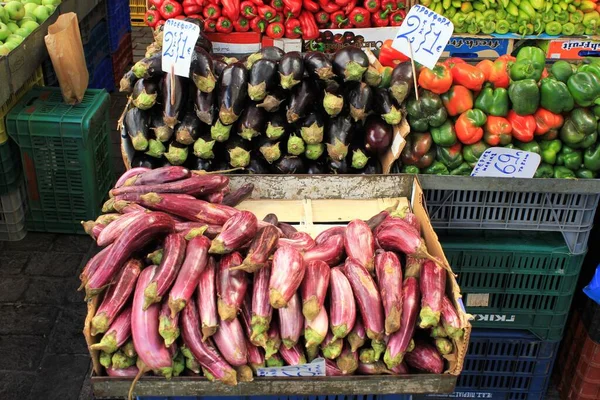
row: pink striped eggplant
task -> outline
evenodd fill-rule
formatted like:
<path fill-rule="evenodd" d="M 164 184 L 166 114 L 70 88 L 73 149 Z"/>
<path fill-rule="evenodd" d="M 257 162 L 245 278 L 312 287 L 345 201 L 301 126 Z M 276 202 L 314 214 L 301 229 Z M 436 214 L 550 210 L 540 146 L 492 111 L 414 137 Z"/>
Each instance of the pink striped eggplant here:
<path fill-rule="evenodd" d="M 356 320 L 356 306 L 352 288 L 341 267 L 331 268 L 330 288 L 330 320 L 331 330 L 336 338 L 344 338 L 353 330 Z"/>
<path fill-rule="evenodd" d="M 290 348 L 284 347 L 280 348 L 279 354 L 280 354 L 287 364 L 293 366 L 302 364 L 306 364 L 307 360 L 303 350 L 298 343 Z"/>
<path fill-rule="evenodd" d="M 442 324 L 435 326 L 431 329 L 430 336 L 433 338 L 444 338 L 448 337 L 448 334 Z"/>
<path fill-rule="evenodd" d="M 225 359 L 231 366 L 238 367 L 247 364 L 248 353 L 243 328 L 238 318 L 234 318 L 229 321 L 221 320 L 220 323 L 219 328 L 213 336 L 214 341 L 218 349 Z"/>
<path fill-rule="evenodd" d="M 384 361 L 389 368 L 393 368 L 402 362 L 407 352 L 411 351 L 411 347 L 413 346 L 412 339 L 415 330 L 417 317 L 419 309 L 419 301 L 420 299 L 419 284 L 415 277 L 410 277 L 405 279 L 403 289 L 403 306 L 400 329 L 390 336 L 384 357 Z"/>
<path fill-rule="evenodd" d="M 98 218 L 94 221 L 97 223 L 102 224 L 106 226 L 119 219 L 123 216 L 122 215 L 118 213 L 108 213 L 110 214 L 105 214 L 98 216 Z"/>
<path fill-rule="evenodd" d="M 137 366 L 134 365 L 124 369 L 111 368 L 113 367 L 106 368 L 107 375 L 112 377 L 129 378 L 134 378 L 138 375 L 139 371 L 137 367 Z"/>
<path fill-rule="evenodd" d="M 424 260 L 408 256 L 406 257 L 405 278 L 412 277 L 414 277 L 419 280 L 422 267 Z"/>
<path fill-rule="evenodd" d="M 140 212 L 136 213 L 132 213 L 124 215 L 123 216 L 104 228 L 100 234 L 97 240 L 98 246 L 103 247 L 108 245 L 114 242 L 118 238 L 123 235 L 123 232 L 135 221 L 139 219 L 143 219 L 146 214 Z"/>
<path fill-rule="evenodd" d="M 265 359 L 263 354 L 263 350 L 254 344 L 246 337 L 246 345 L 248 353 L 248 364 L 256 374 L 258 368 L 261 368 L 265 366 Z"/>
<path fill-rule="evenodd" d="M 273 319 L 270 325 L 269 329 L 267 333 L 266 345 L 262 347 L 265 349 L 265 358 L 267 360 L 277 353 L 281 347 L 281 339 L 278 321 L 278 319 Z"/>
<path fill-rule="evenodd" d="M 393 368 L 390 369 L 394 374 L 399 375 L 405 375 L 410 373 L 410 372 L 406 364 L 407 363 L 402 362 L 404 363 L 399 364 Z"/>
<path fill-rule="evenodd" d="M 277 247 L 290 246 L 301 252 L 304 252 L 314 247 L 315 246 L 315 242 L 310 235 L 304 232 L 296 232 L 289 237 L 281 238 L 277 241 Z"/>
<path fill-rule="evenodd" d="M 167 292 L 177 277 L 185 256 L 186 248 L 186 241 L 181 234 L 174 233 L 167 236 L 164 243 L 164 250 L 162 259 L 157 271 L 149 285 L 145 288 L 146 306 L 156 303 L 161 302 L 163 297 Z"/>
<path fill-rule="evenodd" d="M 390 213 L 388 210 L 384 210 L 370 218 L 370 219 L 366 221 L 367 226 L 368 225 L 372 232 L 376 232 L 375 231 L 383 221 L 390 217 Z"/>
<path fill-rule="evenodd" d="M 264 359 L 266 363 L 266 367 L 281 367 L 285 366 L 285 362 L 284 361 L 281 357 L 279 353 L 275 353 L 269 358 Z"/>
<path fill-rule="evenodd" d="M 91 322 L 91 334 L 94 335 L 106 332 L 108 328 L 121 310 L 128 300 L 135 287 L 137 280 L 142 268 L 142 264 L 139 260 L 131 259 L 125 265 L 118 273 L 114 284 L 110 286 L 106 293 L 102 302 Z"/>
<path fill-rule="evenodd" d="M 222 204 L 232 207 L 235 207 L 251 196 L 254 189 L 254 184 L 250 183 L 246 183 L 236 190 L 230 193 L 225 194 L 223 199 Z"/>
<path fill-rule="evenodd" d="M 88 261 L 79 277 L 82 283 L 82 284 L 78 290 L 82 290 L 85 286 L 87 282 L 96 271 L 108 253 L 111 251 L 112 245 L 110 245 L 99 252 Z"/>
<path fill-rule="evenodd" d="M 367 363 L 359 362 L 358 368 L 357 370 L 359 374 L 364 375 L 383 375 L 385 374 L 390 375 L 394 373 L 386 368 L 385 364 L 381 361 L 377 361 L 372 363 Z"/>
<path fill-rule="evenodd" d="M 406 361 L 409 366 L 418 370 L 435 374 L 441 374 L 444 369 L 444 362 L 440 354 L 434 346 L 422 340 L 416 340 L 414 349 L 410 352 L 406 354 Z"/>
<path fill-rule="evenodd" d="M 194 175 L 186 179 L 167 183 L 146 185 L 124 186 L 111 190 L 110 194 L 114 197 L 132 193 L 148 193 L 152 192 L 159 193 L 168 193 L 185 194 L 195 196 L 207 195 L 211 193 L 218 192 L 229 184 L 229 178 L 221 175 Z"/>
<path fill-rule="evenodd" d="M 324 341 L 328 331 L 329 327 L 329 321 L 327 313 L 324 307 L 323 307 L 316 318 L 312 320 L 305 320 L 304 334 L 305 340 L 305 345 L 307 349 L 312 348 L 316 351 L 318 351 L 318 346 Z"/>
<path fill-rule="evenodd" d="M 146 263 L 153 265 L 160 265 L 161 262 L 164 255 L 164 248 L 160 248 L 147 255 L 146 256 Z"/>
<path fill-rule="evenodd" d="M 156 193 L 151 192 L 140 196 L 138 201 L 143 206 L 155 210 L 169 213 L 183 218 L 189 221 L 199 222 L 211 225 L 224 225 L 232 216 L 236 215 L 239 211 L 227 206 L 211 204 L 205 201 L 192 198 L 182 198 L 176 194 Z"/>
<path fill-rule="evenodd" d="M 258 230 L 257 234 L 252 241 L 247 255 L 241 266 L 233 268 L 235 269 L 240 269 L 250 273 L 256 272 L 265 266 L 269 258 L 274 252 L 276 250 L 277 242 L 280 236 L 276 226 L 270 225 Z"/>
<path fill-rule="evenodd" d="M 271 270 L 271 266 L 267 264 L 267 267 L 261 269 L 254 274 L 254 280 L 252 296 L 252 314 L 251 325 L 252 333 L 250 337 L 251 342 L 259 346 L 266 347 L 267 334 L 272 318 L 273 309 L 269 302 L 269 285 Z"/>
<path fill-rule="evenodd" d="M 277 226 L 282 232 L 285 237 L 291 237 L 294 233 L 298 232 L 296 228 L 293 226 L 289 224 L 281 222 L 279 222 Z"/>
<path fill-rule="evenodd" d="M 366 343 L 366 334 L 362 320 L 358 315 L 355 322 L 354 327 L 346 338 L 351 346 L 351 351 L 356 352 L 360 348 Z"/>
<path fill-rule="evenodd" d="M 172 315 L 168 302 L 163 302 L 161 306 L 161 310 L 159 316 L 159 333 L 164 340 L 165 344 L 165 347 L 169 347 L 176 341 L 180 334 L 179 325 L 179 314 Z"/>
<path fill-rule="evenodd" d="M 127 179 L 121 186 L 130 186 L 153 185 L 162 184 L 182 180 L 191 176 L 191 172 L 186 168 L 179 166 L 167 166 L 159 168 L 153 170 L 149 170 L 133 176 Z"/>
<path fill-rule="evenodd" d="M 83 222 L 82 220 L 82 225 L 85 233 L 89 235 L 94 241 L 97 241 L 97 239 L 106 226 L 106 225 L 101 224 L 94 221 L 89 221 Z"/>
<path fill-rule="evenodd" d="M 242 303 L 239 316 L 242 325 L 244 329 L 245 334 L 248 338 L 251 337 L 252 331 L 251 327 L 252 311 L 252 295 L 248 290 Z"/>
<path fill-rule="evenodd" d="M 375 260 L 375 269 L 384 309 L 385 319 L 385 331 L 386 335 L 390 335 L 395 332 L 400 328 L 402 309 L 402 288 L 403 284 L 402 269 L 401 263 L 396 254 L 392 252 L 378 251 Z"/>
<path fill-rule="evenodd" d="M 371 230 L 367 224 L 363 221 L 357 219 L 352 221 L 347 225 L 344 240 L 344 246 L 347 256 L 353 258 L 366 268 L 370 273 L 374 272 L 375 241 Z"/>
<path fill-rule="evenodd" d="M 345 376 L 342 372 L 338 367 L 335 361 L 327 359 L 325 359 L 326 372 L 326 376 Z"/>
<path fill-rule="evenodd" d="M 327 359 L 333 360 L 337 358 L 341 354 L 343 347 L 344 341 L 343 339 L 335 338 L 331 332 L 328 332 L 326 338 L 321 344 L 321 348 L 323 356 Z"/>
<path fill-rule="evenodd" d="M 421 233 L 421 227 L 418 219 L 415 214 L 410 211 L 409 207 L 405 207 L 396 211 L 391 214 L 393 218 L 391 218 L 391 223 L 395 220 L 400 219 L 406 222 L 414 228 L 420 235 Z"/>
<path fill-rule="evenodd" d="M 328 288 L 330 284 L 330 277 L 331 269 L 324 261 L 316 260 L 306 263 L 306 271 L 300 288 L 302 297 L 302 310 L 304 317 L 308 320 L 312 320 L 318 316 L 323 308 Z"/>
<path fill-rule="evenodd" d="M 121 311 L 121 312 L 114 320 L 108 328 L 105 335 L 102 337 L 101 341 L 90 346 L 91 350 L 103 351 L 111 354 L 117 351 L 130 338 L 132 330 L 131 323 L 132 312 L 131 307 L 127 307 Z"/>
<path fill-rule="evenodd" d="M 359 360 L 357 352 L 352 352 L 350 346 L 345 342 L 343 348 L 341 355 L 336 359 L 336 364 L 338 368 L 339 368 L 343 375 L 350 375 L 354 373 L 358 368 Z"/>
<path fill-rule="evenodd" d="M 272 307 L 279 309 L 286 306 L 301 284 L 305 274 L 306 267 L 302 256 L 300 252 L 290 246 L 286 246 L 278 249 L 274 254 L 271 274 L 269 286 L 269 296 Z"/>
<path fill-rule="evenodd" d="M 215 333 L 218 327 L 217 298 L 216 282 L 217 266 L 215 259 L 213 257 L 209 257 L 207 265 L 200 275 L 198 284 L 197 299 L 198 309 L 202 326 L 203 342 Z"/>
<path fill-rule="evenodd" d="M 201 370 L 201 368 L 200 364 L 193 354 L 190 349 L 184 345 L 180 347 L 181 354 L 182 353 L 186 360 L 185 359 L 185 364 L 186 368 L 196 374 L 200 374 Z"/>
<path fill-rule="evenodd" d="M 407 255 L 416 258 L 425 258 L 441 264 L 440 261 L 435 259 L 428 251 L 425 243 L 416 229 L 405 220 L 397 218 L 390 218 L 386 220 L 377 228 L 375 233 L 377 245 L 381 248 L 387 251 L 401 252 Z"/>
<path fill-rule="evenodd" d="M 420 278 L 421 300 L 420 322 L 419 327 L 423 329 L 435 327 L 439 324 L 441 314 L 442 306 L 446 285 L 446 271 L 430 261 L 426 260 L 423 265 Z"/>
<path fill-rule="evenodd" d="M 256 217 L 253 213 L 246 211 L 241 211 L 229 219 L 225 224 L 222 231 L 212 242 L 209 252 L 212 254 L 226 254 L 235 251 L 251 240 L 256 235 L 258 222 Z M 242 261 L 237 265 L 241 265 Z"/>
<path fill-rule="evenodd" d="M 223 256 L 219 263 L 216 279 L 217 294 L 218 298 L 217 304 L 219 316 L 222 320 L 229 321 L 233 320 L 237 315 L 245 296 L 249 282 L 248 274 L 243 271 L 237 271 L 231 270 L 231 266 L 237 266 L 241 264 L 243 260 L 239 252 L 235 252 Z"/>
<path fill-rule="evenodd" d="M 118 188 L 124 185 L 127 180 L 143 173 L 151 170 L 152 169 L 141 167 L 137 167 L 128 170 L 120 176 L 114 187 Z"/>
<path fill-rule="evenodd" d="M 335 226 L 323 231 L 315 238 L 315 243 L 318 245 L 322 244 L 328 239 L 333 236 L 341 235 L 342 237 L 344 236 L 346 231 L 346 227 L 344 226 Z"/>
<path fill-rule="evenodd" d="M 316 260 L 322 260 L 330 266 L 335 266 L 343 259 L 344 253 L 344 240 L 342 235 L 335 235 L 330 237 L 320 244 L 317 245 L 311 249 L 304 253 L 304 259 L 306 263 Z"/>
<path fill-rule="evenodd" d="M 296 345 L 302 333 L 304 325 L 304 319 L 301 310 L 301 301 L 299 295 L 295 293 L 284 308 L 280 308 L 278 311 L 279 321 L 280 336 L 285 347 L 289 349 Z"/>
<path fill-rule="evenodd" d="M 223 191 L 218 191 L 220 192 L 215 192 L 201 198 L 201 199 L 213 204 L 222 204 L 225 195 Z"/>
<path fill-rule="evenodd" d="M 441 317 L 441 321 L 444 329 L 448 336 L 454 339 L 458 339 L 462 338 L 464 334 L 464 330 L 461 323 L 460 318 L 458 314 L 456 309 L 448 297 L 444 295 L 442 300 Z"/>
<path fill-rule="evenodd" d="M 436 338 L 435 341 L 435 345 L 438 351 L 441 355 L 447 355 L 453 352 L 453 345 L 451 341 L 447 338 Z"/>
<path fill-rule="evenodd" d="M 123 200 L 118 200 L 114 202 L 114 207 L 119 213 L 124 214 L 129 214 L 135 212 L 148 212 L 148 209 L 134 202 Z"/>

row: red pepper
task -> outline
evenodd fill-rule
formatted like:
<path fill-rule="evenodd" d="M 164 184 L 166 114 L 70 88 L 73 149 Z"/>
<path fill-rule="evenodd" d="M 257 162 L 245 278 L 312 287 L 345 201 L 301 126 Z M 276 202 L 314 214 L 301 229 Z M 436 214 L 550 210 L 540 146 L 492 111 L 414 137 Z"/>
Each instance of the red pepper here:
<path fill-rule="evenodd" d="M 320 9 L 320 7 L 318 3 L 313 0 L 303 0 L 303 9 L 310 11 L 312 13 L 317 13 Z"/>
<path fill-rule="evenodd" d="M 382 0 L 381 7 L 382 10 L 387 10 L 391 12 L 397 11 L 398 7 L 396 0 Z"/>
<path fill-rule="evenodd" d="M 260 16 L 266 20 L 269 21 L 275 17 L 276 15 L 276 10 L 273 8 L 269 6 L 265 5 L 261 6 L 258 6 L 257 8 L 259 15 Z"/>
<path fill-rule="evenodd" d="M 270 5 L 276 10 L 279 11 L 283 11 L 284 7 L 284 5 L 283 0 L 272 0 Z"/>
<path fill-rule="evenodd" d="M 406 9 L 406 4 L 405 0 L 398 0 L 397 3 L 397 9 Z"/>
<path fill-rule="evenodd" d="M 299 19 L 303 35 L 303 39 L 310 40 L 315 39 L 319 37 L 319 31 L 313 14 L 305 10 L 300 14 Z"/>
<path fill-rule="evenodd" d="M 464 112 L 457 118 L 455 125 L 456 136 L 460 142 L 466 145 L 470 145 L 476 143 L 482 139 L 484 132 L 482 127 L 484 126 L 487 120 L 487 116 L 479 109 L 472 109 Z"/>
<path fill-rule="evenodd" d="M 155 9 L 159 9 L 162 4 L 164 0 L 148 0 L 148 7 L 150 8 L 154 7 Z"/>
<path fill-rule="evenodd" d="M 275 16 L 275 17 L 268 22 L 272 23 L 279 22 L 283 23 L 285 22 L 285 18 L 283 14 L 284 13 L 278 12 Z"/>
<path fill-rule="evenodd" d="M 195 19 L 201 21 L 205 20 L 204 19 L 202 15 L 198 14 L 193 14 L 186 16 L 189 18 Z"/>
<path fill-rule="evenodd" d="M 395 12 L 390 16 L 391 27 L 392 26 L 400 26 L 403 22 L 407 14 L 405 10 L 399 10 Z"/>
<path fill-rule="evenodd" d="M 231 21 L 226 17 L 222 16 L 217 20 L 216 31 L 220 33 L 231 33 L 233 30 L 233 25 Z"/>
<path fill-rule="evenodd" d="M 292 16 L 299 16 L 302 8 L 302 0 L 283 0 L 284 5 L 288 8 Z"/>
<path fill-rule="evenodd" d="M 219 6 L 213 4 L 209 4 L 208 6 L 204 8 L 203 12 L 203 16 L 207 19 L 211 19 L 216 20 L 221 16 L 221 10 Z"/>
<path fill-rule="evenodd" d="M 322 10 L 330 14 L 336 11 L 340 10 L 340 6 L 328 0 L 319 0 L 319 4 Z"/>
<path fill-rule="evenodd" d="M 204 6 L 205 4 L 205 0 L 196 0 L 196 4 L 200 6 Z"/>
<path fill-rule="evenodd" d="M 381 10 L 371 15 L 371 22 L 377 27 L 384 27 L 389 25 L 389 10 Z"/>
<path fill-rule="evenodd" d="M 370 26 L 370 13 L 364 8 L 360 7 L 356 7 L 349 15 L 350 22 L 357 28 L 365 28 Z"/>
<path fill-rule="evenodd" d="M 160 27 L 165 25 L 166 21 L 165 20 L 161 20 L 157 22 L 154 28 L 155 30 L 155 31 L 160 28 Z"/>
<path fill-rule="evenodd" d="M 285 22 L 285 37 L 291 39 L 295 39 L 300 38 L 303 34 L 303 33 L 299 19 L 291 18 Z"/>
<path fill-rule="evenodd" d="M 159 11 L 161 15 L 165 20 L 167 19 L 174 18 L 180 15 L 183 11 L 182 5 L 173 0 L 165 0 L 160 7 Z"/>
<path fill-rule="evenodd" d="M 343 7 L 343 10 L 345 14 L 349 16 L 352 11 L 356 8 L 357 0 L 351 0 L 347 5 Z"/>
<path fill-rule="evenodd" d="M 392 47 L 393 40 L 389 39 L 384 41 L 380 49 L 379 58 L 379 62 L 384 66 L 393 68 L 398 64 L 405 61 L 407 61 L 410 59 L 402 53 Z"/>
<path fill-rule="evenodd" d="M 374 13 L 380 10 L 381 6 L 381 4 L 380 0 L 366 0 L 364 3 L 364 8 L 368 11 L 372 13 Z"/>
<path fill-rule="evenodd" d="M 250 1 L 242 1 L 240 5 L 240 13 L 243 17 L 250 18 L 254 18 L 257 14 L 257 7 Z"/>
<path fill-rule="evenodd" d="M 156 25 L 161 19 L 160 13 L 158 11 L 154 10 L 148 10 L 145 14 L 145 22 L 149 27 L 154 28 Z"/>
<path fill-rule="evenodd" d="M 335 0 L 335 2 L 338 6 L 343 7 L 347 5 L 351 0 Z"/>
<path fill-rule="evenodd" d="M 268 25 L 266 32 L 267 36 L 268 36 L 274 39 L 279 39 L 283 37 L 285 33 L 285 29 L 283 24 L 280 22 L 275 22 L 277 23 L 272 23 Z"/>
<path fill-rule="evenodd" d="M 195 0 L 184 0 L 182 4 L 184 9 L 184 13 L 187 17 L 191 15 L 196 14 L 202 11 L 202 6 L 198 5 Z"/>
<path fill-rule="evenodd" d="M 185 20 L 186 18 L 186 16 L 182 14 L 179 14 L 181 15 L 177 15 L 177 16 L 173 18 L 180 20 Z"/>
<path fill-rule="evenodd" d="M 543 135 L 553 129 L 557 129 L 561 127 L 564 122 L 564 118 L 562 115 L 553 113 L 543 108 L 540 108 L 535 112 L 534 117 L 536 122 L 536 126 L 535 135 Z"/>
<path fill-rule="evenodd" d="M 514 138 L 522 142 L 532 142 L 536 128 L 536 121 L 534 115 L 521 116 L 516 113 L 512 110 L 510 110 L 507 117 L 508 120 L 511 124 L 513 129 L 512 132 Z"/>
<path fill-rule="evenodd" d="M 340 27 L 348 22 L 348 20 L 345 15 L 343 11 L 339 10 L 331 14 L 330 17 L 331 22 L 336 26 L 340 26 Z"/>
<path fill-rule="evenodd" d="M 239 20 L 233 21 L 233 23 L 234 31 L 239 32 L 245 32 L 249 31 L 250 27 L 249 20 L 242 16 L 237 19 Z"/>
<path fill-rule="evenodd" d="M 222 0 L 222 15 L 227 18 L 231 21 L 235 20 L 239 17 L 240 13 L 240 0 Z"/>
<path fill-rule="evenodd" d="M 266 29 L 267 23 L 267 21 L 262 18 L 258 17 L 254 17 L 254 18 L 250 20 L 250 27 L 252 31 L 259 33 L 264 33 Z"/>
<path fill-rule="evenodd" d="M 323 11 L 321 11 L 317 13 L 315 17 L 317 24 L 320 26 L 327 24 L 330 20 L 330 16 L 327 12 Z"/>
<path fill-rule="evenodd" d="M 264 3 L 263 0 L 251 0 L 252 3 L 257 6 L 261 6 L 265 4 Z"/>

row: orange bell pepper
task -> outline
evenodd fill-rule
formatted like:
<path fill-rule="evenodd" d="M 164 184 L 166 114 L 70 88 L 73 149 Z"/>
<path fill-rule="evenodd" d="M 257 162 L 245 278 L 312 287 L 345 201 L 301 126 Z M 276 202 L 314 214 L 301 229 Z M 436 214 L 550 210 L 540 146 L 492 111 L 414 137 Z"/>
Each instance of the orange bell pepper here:
<path fill-rule="evenodd" d="M 485 76 L 483 72 L 475 66 L 465 63 L 456 63 L 449 66 L 452 74 L 453 82 L 459 85 L 465 86 L 467 88 L 474 91 L 480 91 L 485 80 Z"/>
<path fill-rule="evenodd" d="M 451 57 L 441 62 L 445 65 L 450 68 L 455 64 L 463 63 L 467 63 L 462 59 L 457 57 Z"/>
<path fill-rule="evenodd" d="M 563 115 L 553 113 L 543 108 L 539 108 L 534 115 L 536 126 L 535 135 L 543 135 L 553 129 L 558 129 L 563 125 L 564 119 Z"/>
<path fill-rule="evenodd" d="M 489 81 L 490 79 L 490 75 L 491 75 L 494 64 L 494 62 L 490 60 L 484 60 L 480 62 L 475 66 L 484 74 L 485 81 Z"/>
<path fill-rule="evenodd" d="M 536 128 L 536 118 L 532 115 L 521 116 L 512 110 L 510 110 L 507 117 L 508 120 L 512 126 L 512 133 L 514 138 L 522 142 L 532 142 Z"/>
<path fill-rule="evenodd" d="M 393 40 L 389 39 L 384 41 L 380 49 L 379 57 L 379 61 L 382 65 L 394 68 L 399 63 L 410 60 L 408 59 L 410 58 L 392 47 Z"/>
<path fill-rule="evenodd" d="M 452 74 L 449 68 L 443 64 L 439 63 L 432 69 L 423 68 L 419 74 L 418 81 L 419 86 L 436 94 L 442 94 L 448 91 L 452 85 L 453 81 Z"/>
<path fill-rule="evenodd" d="M 486 123 L 484 127 L 484 140 L 488 145 L 492 146 L 496 146 L 500 145 L 504 146 L 508 144 L 512 141 L 512 126 L 508 120 L 504 117 L 492 116 L 488 116 Z"/>
<path fill-rule="evenodd" d="M 470 145 L 478 142 L 482 139 L 484 132 L 482 128 L 486 122 L 487 118 L 484 112 L 478 109 L 471 109 L 461 114 L 456 121 L 455 126 L 456 136 L 460 142 L 466 145 Z"/>
<path fill-rule="evenodd" d="M 471 91 L 465 87 L 460 85 L 453 85 L 449 91 L 445 93 L 441 96 L 442 100 L 447 111 L 450 116 L 455 116 L 461 114 L 466 111 L 473 108 L 473 95 Z"/>

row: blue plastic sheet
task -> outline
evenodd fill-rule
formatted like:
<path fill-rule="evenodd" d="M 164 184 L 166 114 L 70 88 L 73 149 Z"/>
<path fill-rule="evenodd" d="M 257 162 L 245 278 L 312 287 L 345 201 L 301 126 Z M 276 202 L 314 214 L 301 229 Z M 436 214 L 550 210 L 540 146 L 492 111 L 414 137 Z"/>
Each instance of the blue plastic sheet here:
<path fill-rule="evenodd" d="M 597 303 L 600 304 L 600 266 L 599 264 L 592 279 L 590 282 L 583 290 L 585 294 Z"/>

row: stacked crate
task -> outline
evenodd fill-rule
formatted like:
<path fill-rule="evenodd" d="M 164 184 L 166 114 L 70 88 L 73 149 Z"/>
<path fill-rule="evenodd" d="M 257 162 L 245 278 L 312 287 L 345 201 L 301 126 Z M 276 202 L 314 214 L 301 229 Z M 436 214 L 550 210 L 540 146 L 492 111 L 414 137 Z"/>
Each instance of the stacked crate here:
<path fill-rule="evenodd" d="M 127 69 L 133 61 L 130 10 L 128 0 L 109 0 L 106 5 L 107 19 L 109 30 L 109 45 L 112 63 L 113 80 L 118 88 L 119 82 Z"/>
<path fill-rule="evenodd" d="M 131 25 L 134 27 L 146 26 L 144 19 L 147 7 L 146 0 L 129 0 Z"/>

